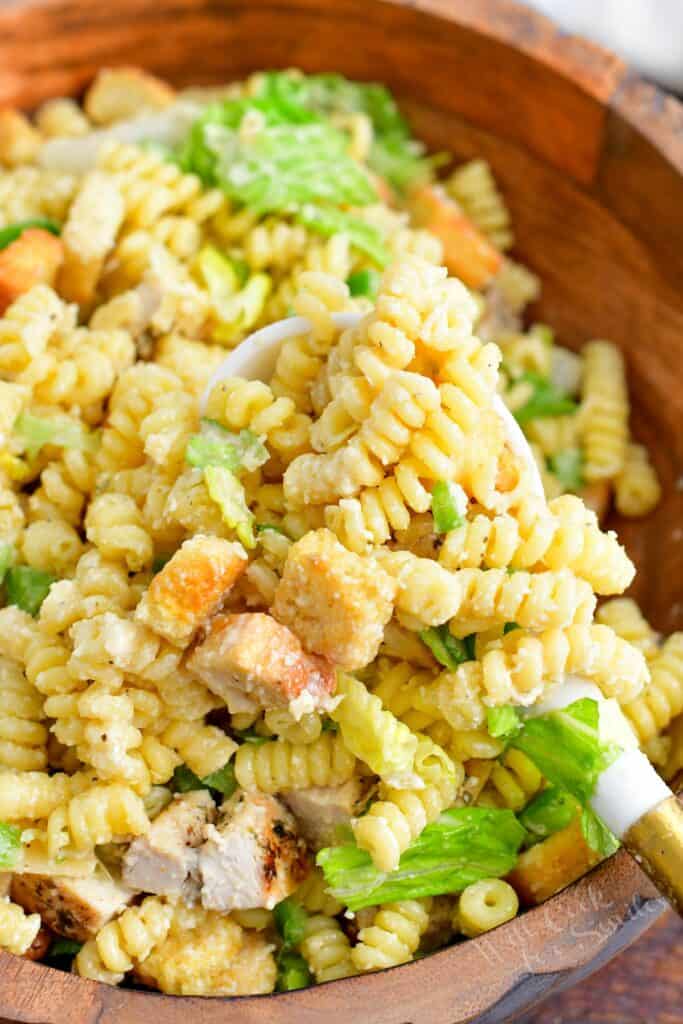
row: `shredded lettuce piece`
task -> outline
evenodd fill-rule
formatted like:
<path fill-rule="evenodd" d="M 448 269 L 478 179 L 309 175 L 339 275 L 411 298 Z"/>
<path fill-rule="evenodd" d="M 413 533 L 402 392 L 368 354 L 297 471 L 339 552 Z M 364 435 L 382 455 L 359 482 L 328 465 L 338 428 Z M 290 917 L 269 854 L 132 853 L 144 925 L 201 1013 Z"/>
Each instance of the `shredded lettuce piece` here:
<path fill-rule="evenodd" d="M 290 898 L 286 898 L 276 905 L 273 913 L 275 926 L 282 939 L 284 950 L 289 950 L 298 946 L 303 941 L 308 916 L 305 910 L 301 905 Z"/>
<path fill-rule="evenodd" d="M 67 957 L 72 958 L 77 955 L 82 947 L 83 943 L 77 941 L 61 938 L 56 938 L 52 943 L 46 957 L 51 959 Z"/>
<path fill-rule="evenodd" d="M 568 826 L 577 814 L 578 807 L 576 801 L 567 793 L 557 788 L 552 786 L 543 790 L 535 797 L 527 805 L 518 815 L 519 820 L 528 833 L 525 846 L 530 846 L 544 840 L 553 834 Z"/>
<path fill-rule="evenodd" d="M 559 391 L 549 379 L 529 370 L 519 377 L 518 381 L 529 383 L 533 388 L 533 392 L 527 402 L 513 413 L 520 426 L 535 418 L 544 417 L 554 417 L 574 413 L 578 409 L 575 401 L 563 392 Z"/>
<path fill-rule="evenodd" d="M 346 280 L 351 296 L 356 297 L 361 296 L 374 300 L 378 292 L 381 279 L 379 273 L 371 268 L 355 271 Z"/>
<path fill-rule="evenodd" d="M 466 494 L 460 486 L 450 481 L 439 480 L 434 483 L 432 491 L 432 513 L 436 533 L 448 533 L 464 524 L 468 501 Z"/>
<path fill-rule="evenodd" d="M 25 451 L 30 459 L 34 458 L 45 444 L 49 444 L 57 447 L 72 448 L 92 453 L 98 448 L 99 439 L 97 434 L 88 430 L 80 423 L 64 418 L 50 419 L 36 416 L 28 412 L 22 412 L 14 423 L 14 431 L 21 438 Z"/>
<path fill-rule="evenodd" d="M 190 437 L 186 449 L 186 461 L 192 466 L 203 469 L 210 465 L 221 466 L 236 473 L 242 470 L 250 472 L 258 468 L 269 460 L 269 452 L 254 432 L 248 429 L 243 429 L 237 434 L 230 432 L 215 420 L 204 418 L 201 421 L 201 432 Z"/>
<path fill-rule="evenodd" d="M 522 730 L 510 740 L 510 745 L 526 754 L 550 783 L 570 793 L 583 806 L 589 804 L 600 774 L 621 752 L 616 745 L 602 743 L 599 734 L 599 706 L 596 700 L 583 698 L 565 707 L 540 716 L 527 719 Z"/>
<path fill-rule="evenodd" d="M 201 789 L 212 789 L 221 793 L 225 796 L 230 796 L 237 788 L 237 783 L 233 763 L 229 761 L 223 768 L 219 769 L 203 778 L 198 777 L 187 765 L 183 764 L 176 767 L 172 776 L 171 785 L 176 792 L 183 793 Z"/>
<path fill-rule="evenodd" d="M 206 246 L 198 253 L 196 264 L 197 272 L 207 288 L 218 321 L 212 332 L 213 339 L 221 343 L 232 342 L 255 324 L 261 315 L 266 300 L 272 287 L 272 281 L 269 275 L 260 272 L 252 275 L 244 274 L 244 266 L 239 262 L 225 256 L 212 246 Z"/>
<path fill-rule="evenodd" d="M 14 560 L 14 551 L 12 545 L 5 543 L 0 543 L 0 585 L 3 582 L 8 571 Z"/>
<path fill-rule="evenodd" d="M 60 226 L 54 221 L 47 218 L 38 217 L 17 222 L 0 229 L 0 250 L 4 249 L 19 238 L 26 230 L 33 229 L 41 229 L 49 232 L 57 236 L 60 234 Z"/>
<path fill-rule="evenodd" d="M 386 267 L 390 258 L 389 253 L 383 243 L 380 231 L 375 227 L 345 211 L 331 207 L 305 203 L 294 217 L 301 224 L 325 237 L 331 237 L 337 234 L 345 234 L 355 248 L 369 256 L 378 267 Z"/>
<path fill-rule="evenodd" d="M 450 633 L 447 623 L 440 626 L 427 628 L 419 632 L 420 639 L 431 651 L 438 662 L 450 670 L 455 671 L 459 665 L 474 658 L 472 638 L 468 637 L 461 639 L 455 637 Z"/>
<path fill-rule="evenodd" d="M 210 497 L 220 508 L 223 520 L 229 527 L 235 530 L 238 538 L 247 549 L 255 548 L 256 542 L 254 531 L 254 517 L 247 505 L 244 489 L 235 475 L 223 466 L 209 465 L 203 469 L 205 483 Z"/>
<path fill-rule="evenodd" d="M 412 137 L 409 127 L 390 91 L 383 85 L 376 83 L 354 82 L 337 73 L 327 73 L 305 76 L 294 76 L 289 72 L 274 71 L 262 75 L 260 97 L 267 98 L 283 107 L 294 102 L 299 110 L 302 106 L 327 117 L 337 114 L 364 113 L 372 121 L 373 139 L 368 161 L 371 168 L 401 192 L 431 178 L 433 161 L 425 157 L 423 144 Z"/>
<path fill-rule="evenodd" d="M 580 449 L 572 448 L 555 453 L 547 458 L 548 469 L 559 479 L 565 489 L 575 491 L 579 490 L 584 485 L 583 466 L 583 457 Z"/>
<path fill-rule="evenodd" d="M 581 816 L 581 826 L 584 837 L 588 845 L 604 857 L 611 856 L 621 845 L 617 838 L 598 817 L 590 807 L 584 807 Z"/>
<path fill-rule="evenodd" d="M 277 971 L 276 990 L 280 992 L 294 991 L 310 986 L 313 980 L 307 964 L 301 955 L 292 951 L 282 951 L 277 958 Z"/>
<path fill-rule="evenodd" d="M 502 877 L 513 868 L 526 834 L 512 811 L 479 807 L 447 810 L 434 824 L 428 825 L 402 855 L 397 869 L 390 873 L 381 872 L 373 864 L 370 855 L 353 844 L 325 848 L 318 853 L 317 862 L 322 868 L 331 894 L 353 910 L 381 903 L 461 891 L 468 885 L 483 878 Z"/>
<path fill-rule="evenodd" d="M 21 835 L 22 831 L 20 827 L 4 822 L 0 822 L 0 867 L 4 870 L 13 868 L 17 863 L 20 857 L 21 851 Z"/>
<path fill-rule="evenodd" d="M 508 739 L 518 734 L 523 727 L 522 721 L 516 709 L 511 705 L 496 707 L 491 707 L 487 709 L 487 726 L 489 734 L 494 738 Z"/>
<path fill-rule="evenodd" d="M 43 602 L 49 591 L 51 585 L 58 579 L 49 573 L 24 565 L 12 566 L 6 571 L 5 582 L 8 603 L 16 605 L 34 617 L 38 615 Z"/>

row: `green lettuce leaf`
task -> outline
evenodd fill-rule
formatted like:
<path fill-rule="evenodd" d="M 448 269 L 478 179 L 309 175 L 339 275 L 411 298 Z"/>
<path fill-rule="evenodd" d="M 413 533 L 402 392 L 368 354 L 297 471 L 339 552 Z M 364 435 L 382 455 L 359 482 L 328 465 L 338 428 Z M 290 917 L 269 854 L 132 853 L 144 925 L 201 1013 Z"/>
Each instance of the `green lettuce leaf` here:
<path fill-rule="evenodd" d="M 421 834 L 402 855 L 397 869 L 390 873 L 381 872 L 374 866 L 368 853 L 351 844 L 322 849 L 317 856 L 317 863 L 322 867 L 330 893 L 353 910 L 386 902 L 461 891 L 470 884 L 483 878 L 500 877 L 507 874 L 514 866 L 526 832 L 511 811 L 478 807 L 448 810 L 434 823 L 426 827 Z"/>
<path fill-rule="evenodd" d="M 203 778 L 198 777 L 187 765 L 183 764 L 176 767 L 172 776 L 171 785 L 176 792 L 183 793 L 201 789 L 212 789 L 221 793 L 225 796 L 230 796 L 237 788 L 237 783 L 232 762 L 228 762 L 223 768 L 219 769 Z"/>
<path fill-rule="evenodd" d="M 419 632 L 420 639 L 431 651 L 438 662 L 450 670 L 455 671 L 459 665 L 474 658 L 472 644 L 469 637 L 461 639 L 455 637 L 451 634 L 447 623 L 440 626 L 427 628 Z"/>
<path fill-rule="evenodd" d="M 60 233 L 60 226 L 55 222 L 46 218 L 39 217 L 16 222 L 0 229 L 0 250 L 5 248 L 15 241 L 22 235 L 24 231 L 31 229 L 41 229 L 58 236 Z"/>
<path fill-rule="evenodd" d="M 369 256 L 377 266 L 384 267 L 389 263 L 390 255 L 383 242 L 381 232 L 375 227 L 345 211 L 333 207 L 306 203 L 297 213 L 295 219 L 309 229 L 325 237 L 331 237 L 337 234 L 345 234 L 355 248 Z"/>
<path fill-rule="evenodd" d="M 535 797 L 527 805 L 518 815 L 519 820 L 529 834 L 525 843 L 527 847 L 541 841 L 568 826 L 577 814 L 577 803 L 569 794 L 555 787 L 551 786 L 543 790 Z"/>
<path fill-rule="evenodd" d="M 588 845 L 604 857 L 610 856 L 619 848 L 620 843 L 617 838 L 598 817 L 590 807 L 585 807 L 582 812 L 581 821 L 582 831 Z"/>
<path fill-rule="evenodd" d="M 33 616 L 37 616 L 53 582 L 58 578 L 44 571 L 24 565 L 10 567 L 7 571 L 5 577 L 6 594 L 8 603 L 15 605 Z"/>
<path fill-rule="evenodd" d="M 277 958 L 277 970 L 276 991 L 281 992 L 293 991 L 308 987 L 312 984 L 313 979 L 306 962 L 300 954 L 292 951 L 282 951 Z"/>
<path fill-rule="evenodd" d="M 88 430 L 80 423 L 67 419 L 38 417 L 28 412 L 22 412 L 14 423 L 14 431 L 22 440 L 25 451 L 29 458 L 34 458 L 45 444 L 49 444 L 57 447 L 72 448 L 92 453 L 98 448 L 99 438 L 97 434 Z"/>
<path fill-rule="evenodd" d="M 432 500 L 431 504 L 435 530 L 438 533 L 448 533 L 464 524 L 467 507 L 467 496 L 460 486 L 450 481 L 439 480 L 434 483 L 432 491 Z"/>
<path fill-rule="evenodd" d="M 276 905 L 273 912 L 275 926 L 283 941 L 283 948 L 287 950 L 297 947 L 303 940 L 305 933 L 308 916 L 304 908 L 291 898 L 286 898 Z"/>
<path fill-rule="evenodd" d="M 584 485 L 583 466 L 583 457 L 580 449 L 572 448 L 557 453 L 547 458 L 548 469 L 558 478 L 566 490 L 577 491 Z"/>
<path fill-rule="evenodd" d="M 21 852 L 21 835 L 22 831 L 20 827 L 3 822 L 0 822 L 0 868 L 4 870 L 13 868 L 18 862 Z"/>
<path fill-rule="evenodd" d="M 508 739 L 518 734 L 523 727 L 522 721 L 516 709 L 511 705 L 496 707 L 489 707 L 487 710 L 487 726 L 489 734 L 495 738 Z"/>
<path fill-rule="evenodd" d="M 559 416 L 574 413 L 577 409 L 577 405 L 572 398 L 557 389 L 550 380 L 539 374 L 530 371 L 521 375 L 517 380 L 526 382 L 533 386 L 533 391 L 528 401 L 513 413 L 520 426 L 535 418 Z"/>
<path fill-rule="evenodd" d="M 613 744 L 604 744 L 599 737 L 599 706 L 596 700 L 583 698 L 560 710 L 553 711 L 537 717 L 527 719 L 521 732 L 510 740 L 510 745 L 526 754 L 550 783 L 569 793 L 583 806 L 589 804 L 600 774 L 620 754 L 620 748 Z"/>
<path fill-rule="evenodd" d="M 235 475 L 223 466 L 213 465 L 208 465 L 203 471 L 208 493 L 212 500 L 219 506 L 223 520 L 230 528 L 234 529 L 238 538 L 247 549 L 255 548 L 256 543 L 253 524 L 254 518 L 247 505 L 244 489 Z"/>

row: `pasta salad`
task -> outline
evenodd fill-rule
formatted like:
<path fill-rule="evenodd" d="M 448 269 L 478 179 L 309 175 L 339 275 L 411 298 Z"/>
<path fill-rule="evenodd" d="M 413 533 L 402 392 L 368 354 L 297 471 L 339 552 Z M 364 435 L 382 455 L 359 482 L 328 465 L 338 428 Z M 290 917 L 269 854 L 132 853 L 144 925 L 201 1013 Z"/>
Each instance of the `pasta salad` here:
<path fill-rule="evenodd" d="M 295 71 L 262 72 L 226 87 L 182 92 L 135 68 L 102 70 L 82 100 L 51 99 L 30 118 L 15 110 L 0 115 L 0 948 L 113 985 L 127 981 L 172 994 L 218 996 L 290 990 L 396 965 L 498 926 L 571 882 L 616 849 L 617 842 L 588 806 L 595 780 L 614 754 L 600 733 L 598 703 L 588 698 L 532 718 L 527 712 L 567 675 L 581 675 L 622 707 L 644 749 L 666 776 L 682 765 L 683 633 L 661 638 L 626 596 L 635 569 L 616 535 L 600 526 L 611 503 L 624 516 L 644 516 L 657 505 L 661 489 L 647 452 L 630 434 L 625 361 L 615 344 L 596 338 L 573 353 L 528 314 L 542 283 L 514 257 L 513 224 L 488 163 L 426 153 L 384 86 Z M 300 334 L 283 341 L 269 382 L 216 374 L 229 352 L 255 330 L 294 315 L 307 318 Z M 526 435 L 546 489 L 543 499 L 498 410 L 501 398 Z"/>

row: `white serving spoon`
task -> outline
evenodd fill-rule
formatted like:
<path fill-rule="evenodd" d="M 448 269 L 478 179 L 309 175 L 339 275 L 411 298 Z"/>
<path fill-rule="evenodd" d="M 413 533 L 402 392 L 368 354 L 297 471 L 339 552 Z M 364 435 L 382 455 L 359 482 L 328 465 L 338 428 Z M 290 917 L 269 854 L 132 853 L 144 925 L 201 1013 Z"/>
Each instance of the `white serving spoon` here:
<path fill-rule="evenodd" d="M 606 699 L 595 684 L 579 676 L 568 676 L 562 684 L 553 688 L 546 698 L 524 713 L 535 715 L 562 708 L 583 697 L 590 697 L 600 704 L 600 735 L 622 747 L 622 752 L 600 775 L 591 802 L 593 810 L 609 829 L 619 838 L 659 889 L 683 915 L 683 810 L 671 790 L 660 777 L 640 749 L 633 731 L 615 699 Z M 225 378 L 236 377 L 269 382 L 273 375 L 279 351 L 284 340 L 311 331 L 312 323 L 305 318 L 297 316 L 278 321 L 253 333 L 235 348 L 211 375 L 200 404 L 203 412 L 212 387 Z M 495 408 L 503 420 L 511 449 L 528 464 L 530 483 L 536 497 L 545 500 L 542 482 L 534 457 L 520 426 L 497 394 L 494 399 Z M 331 314 L 335 325 L 341 329 L 356 326 L 362 315 L 354 313 Z"/>

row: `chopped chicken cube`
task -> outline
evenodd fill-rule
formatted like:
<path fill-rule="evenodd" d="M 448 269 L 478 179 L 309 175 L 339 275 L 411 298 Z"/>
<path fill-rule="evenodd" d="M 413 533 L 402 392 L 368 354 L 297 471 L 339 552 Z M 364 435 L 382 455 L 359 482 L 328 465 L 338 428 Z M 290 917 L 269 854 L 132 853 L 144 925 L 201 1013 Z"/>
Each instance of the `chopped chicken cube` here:
<path fill-rule="evenodd" d="M 91 938 L 106 924 L 122 911 L 135 895 L 135 891 L 115 881 L 107 873 L 102 872 L 86 878 L 29 874 L 15 874 L 12 881 L 11 899 L 29 912 L 40 914 L 44 924 L 57 934 L 76 941 L 86 941 Z"/>
<path fill-rule="evenodd" d="M 147 835 L 136 838 L 129 847 L 123 859 L 122 872 L 122 881 L 131 887 L 148 893 L 174 895 L 192 895 L 198 866 L 198 849 L 206 838 L 206 824 L 214 819 L 215 805 L 208 790 L 198 790 L 177 797 L 155 818 Z"/>
<path fill-rule="evenodd" d="M 239 543 L 199 534 L 184 542 L 167 563 L 154 577 L 136 610 L 136 618 L 173 643 L 182 646 L 188 644 L 197 629 L 207 621 L 218 609 L 237 579 L 247 568 L 247 554 Z"/>
<path fill-rule="evenodd" d="M 208 688 L 225 700 L 231 713 L 286 705 L 305 694 L 311 696 L 306 709 L 325 708 L 337 682 L 334 669 L 324 658 L 306 653 L 294 632 L 262 612 L 218 616 L 212 620 L 207 636 L 188 659 L 188 668 L 200 678 Z"/>
<path fill-rule="evenodd" d="M 294 630 L 308 649 L 327 657 L 342 668 L 351 671 L 365 666 L 375 658 L 382 640 L 384 627 L 391 617 L 396 589 L 396 582 L 376 564 L 344 548 L 330 531 L 321 529 L 307 534 L 290 548 L 272 608 L 273 615 Z"/>
<path fill-rule="evenodd" d="M 27 229 L 17 239 L 0 252 L 0 316 L 20 296 L 38 284 L 54 285 L 57 273 L 63 261 L 64 255 L 62 242 L 51 233 L 42 229 Z"/>
<path fill-rule="evenodd" d="M 281 802 L 269 795 L 239 792 L 223 805 L 221 821 L 218 826 L 208 826 L 208 839 L 200 850 L 199 861 L 202 905 L 208 909 L 223 911 L 261 907 L 270 909 L 293 892 L 309 873 L 310 865 L 305 842 L 298 834 L 294 818 Z"/>
<path fill-rule="evenodd" d="M 352 818 L 358 814 L 368 794 L 368 787 L 362 778 L 355 776 L 341 786 L 323 787 L 315 787 L 293 790 L 284 794 L 284 799 L 296 818 L 303 835 L 315 851 L 339 842 L 338 831 L 340 827 L 350 826 Z"/>

